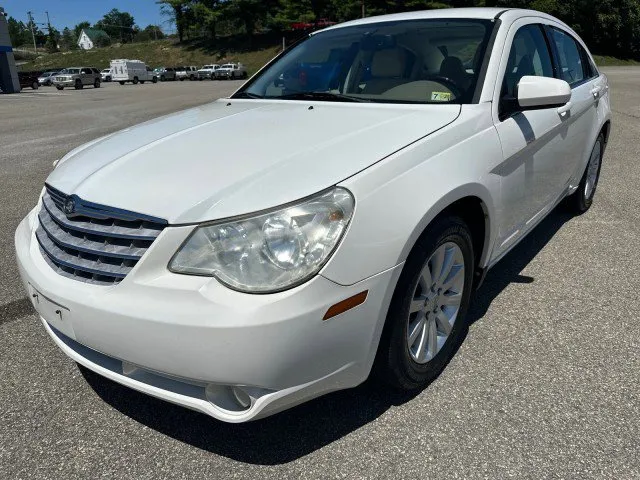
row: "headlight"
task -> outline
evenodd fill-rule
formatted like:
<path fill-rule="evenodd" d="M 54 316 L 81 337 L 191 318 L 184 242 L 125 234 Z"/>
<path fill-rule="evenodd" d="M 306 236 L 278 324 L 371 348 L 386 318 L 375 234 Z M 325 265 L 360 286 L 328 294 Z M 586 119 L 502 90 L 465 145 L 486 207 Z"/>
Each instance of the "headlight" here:
<path fill-rule="evenodd" d="M 267 213 L 198 227 L 176 253 L 169 265 L 171 272 L 195 275 L 212 276 L 233 289 L 253 293 L 263 293 L 279 291 L 298 285 L 316 274 L 327 261 L 344 233 L 353 213 L 354 199 L 348 190 L 338 187 L 296 204 Z"/>

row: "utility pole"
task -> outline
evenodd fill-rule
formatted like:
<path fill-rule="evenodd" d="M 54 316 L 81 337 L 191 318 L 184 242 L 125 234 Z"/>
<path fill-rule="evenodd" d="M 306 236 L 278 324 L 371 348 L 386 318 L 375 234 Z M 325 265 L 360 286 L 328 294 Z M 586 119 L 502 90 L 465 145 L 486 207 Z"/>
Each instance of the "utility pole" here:
<path fill-rule="evenodd" d="M 34 51 L 37 55 L 36 39 L 35 38 L 34 27 L 35 23 L 33 18 L 32 15 L 33 12 L 29 11 L 26 13 L 28 14 L 29 22 L 30 27 L 32 35 L 34 47 Z"/>

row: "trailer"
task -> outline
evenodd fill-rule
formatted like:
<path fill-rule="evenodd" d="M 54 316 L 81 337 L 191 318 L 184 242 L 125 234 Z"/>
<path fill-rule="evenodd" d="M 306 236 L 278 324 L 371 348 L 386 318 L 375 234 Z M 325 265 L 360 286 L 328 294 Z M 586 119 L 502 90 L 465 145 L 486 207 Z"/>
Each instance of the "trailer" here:
<path fill-rule="evenodd" d="M 150 69 L 143 61 L 138 60 L 120 59 L 110 61 L 110 67 L 112 74 L 112 81 L 118 82 L 122 85 L 128 82 L 135 84 L 139 83 L 144 84 L 146 80 L 157 84 L 158 79 L 157 74 Z"/>

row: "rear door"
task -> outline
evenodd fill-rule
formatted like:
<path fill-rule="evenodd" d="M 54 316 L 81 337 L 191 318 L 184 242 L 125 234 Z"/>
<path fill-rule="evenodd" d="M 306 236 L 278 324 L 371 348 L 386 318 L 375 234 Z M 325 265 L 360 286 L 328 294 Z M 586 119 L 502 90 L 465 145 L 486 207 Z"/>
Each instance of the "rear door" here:
<path fill-rule="evenodd" d="M 84 85 L 92 85 L 93 83 L 93 75 L 90 68 L 81 68 L 81 80 Z"/>
<path fill-rule="evenodd" d="M 543 25 L 539 23 L 540 19 L 530 17 L 518 20 L 510 27 L 502 57 L 494 99 L 493 112 L 495 125 L 502 145 L 504 161 L 492 172 L 500 177 L 501 187 L 499 235 L 495 255 L 499 255 L 506 250 L 531 228 L 544 213 L 545 209 L 559 197 L 570 176 L 569 169 L 564 166 L 566 151 L 565 139 L 568 131 L 567 115 L 559 113 L 558 108 L 549 108 L 509 113 L 506 107 L 507 100 L 517 96 L 517 85 L 524 75 L 551 77 L 556 76 L 551 50 Z"/>
<path fill-rule="evenodd" d="M 584 48 L 572 34 L 558 26 L 548 25 L 547 32 L 556 62 L 558 77 L 570 83 L 572 93 L 568 135 L 565 144 L 565 162 L 563 166 L 568 171 L 573 187 L 579 183 L 596 139 L 599 132 L 598 128 L 597 107 L 601 97 L 604 93 L 605 84 Z"/>

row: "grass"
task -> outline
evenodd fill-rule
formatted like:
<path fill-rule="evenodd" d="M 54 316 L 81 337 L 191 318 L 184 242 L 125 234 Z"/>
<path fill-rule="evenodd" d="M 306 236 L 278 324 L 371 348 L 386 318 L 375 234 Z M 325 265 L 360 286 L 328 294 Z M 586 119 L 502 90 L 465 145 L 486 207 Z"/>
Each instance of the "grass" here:
<path fill-rule="evenodd" d="M 624 60 L 609 56 L 593 55 L 595 61 L 598 66 L 636 66 L 640 65 L 640 62 L 633 60 Z"/>
<path fill-rule="evenodd" d="M 200 67 L 205 64 L 212 63 L 241 62 L 246 66 L 250 74 L 254 73 L 272 58 L 281 50 L 280 46 L 266 47 L 251 51 L 218 51 L 193 45 L 181 45 L 171 40 L 161 40 L 149 42 L 126 44 L 101 48 L 97 48 L 87 51 L 82 50 L 41 55 L 36 59 L 22 65 L 21 71 L 39 71 L 51 68 L 79 66 L 89 66 L 101 69 L 108 67 L 111 60 L 122 58 L 143 60 L 149 67 L 166 66 L 193 65 Z"/>
<path fill-rule="evenodd" d="M 220 50 L 204 44 L 194 43 L 179 44 L 172 40 L 163 40 L 138 43 L 125 44 L 85 51 L 75 51 L 50 54 L 42 54 L 35 59 L 25 51 L 23 59 L 28 61 L 23 64 L 21 70 L 26 71 L 33 70 L 37 71 L 60 67 L 83 66 L 91 66 L 101 69 L 108 67 L 111 60 L 117 58 L 140 59 L 153 68 L 161 66 L 195 65 L 199 67 L 209 63 L 242 62 L 248 69 L 250 74 L 255 72 L 278 53 L 281 48 L 276 42 L 274 38 L 266 38 L 259 42 L 264 46 L 260 48 L 251 49 L 244 45 L 234 44 L 232 39 L 226 42 L 227 48 Z M 633 60 L 624 60 L 609 56 L 594 55 L 595 63 L 600 66 L 639 66 L 640 62 Z"/>

